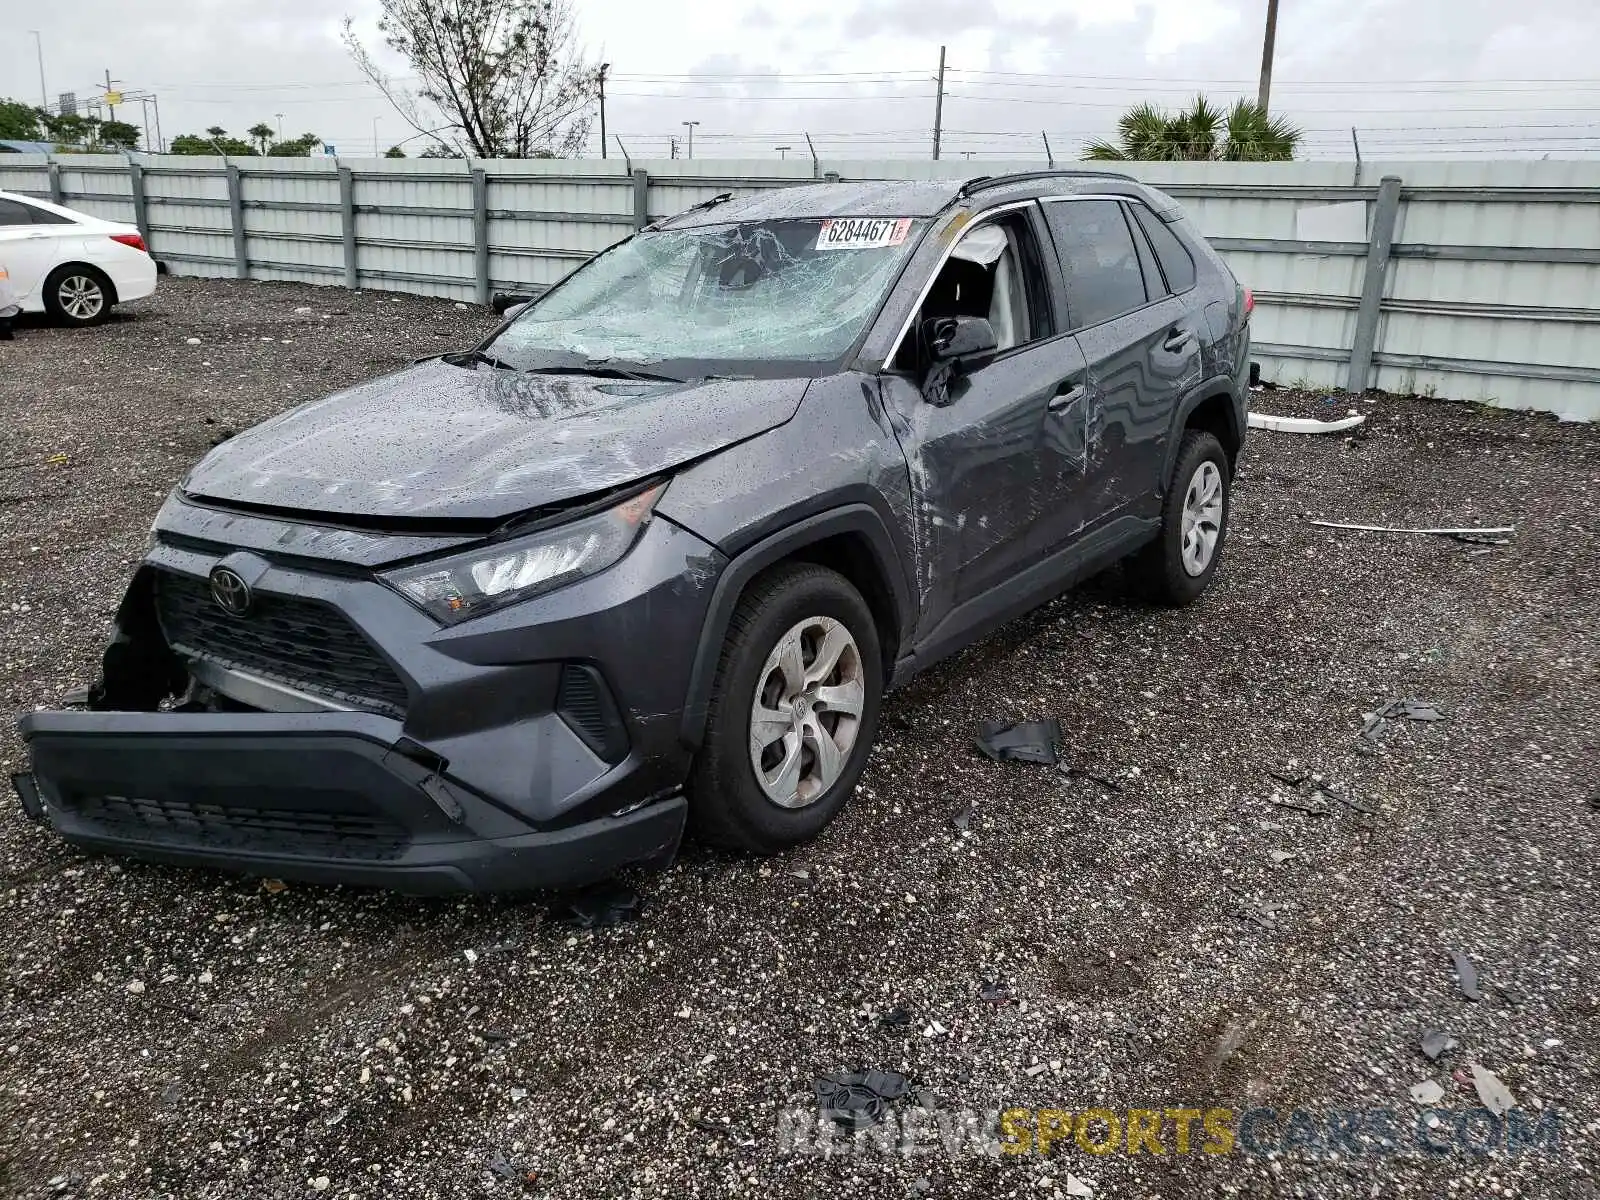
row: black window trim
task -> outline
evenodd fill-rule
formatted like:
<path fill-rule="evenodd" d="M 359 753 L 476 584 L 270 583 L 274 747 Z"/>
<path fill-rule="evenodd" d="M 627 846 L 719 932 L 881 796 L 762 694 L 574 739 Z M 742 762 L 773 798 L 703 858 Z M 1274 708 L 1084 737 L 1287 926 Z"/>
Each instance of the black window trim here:
<path fill-rule="evenodd" d="M 1181 297 L 1199 286 L 1199 264 L 1181 237 L 1173 231 L 1172 235 L 1184 254 L 1188 257 L 1195 281 L 1182 290 L 1175 289 L 1153 240 L 1149 238 L 1144 222 L 1135 211 L 1129 214 L 1140 235 L 1148 242 L 1166 284 L 1169 295 Z M 1169 222 L 1142 200 L 1129 198 L 1127 203 L 1140 205 L 1153 222 L 1171 231 Z"/>
<path fill-rule="evenodd" d="M 1163 303 L 1174 295 L 1169 289 L 1168 294 L 1154 299 L 1149 298 L 1149 289 L 1146 285 L 1146 300 L 1144 304 L 1124 310 L 1112 316 L 1091 324 L 1081 325 L 1071 324 L 1076 316 L 1069 303 L 1067 333 L 1076 334 L 1105 325 Z M 1057 195 L 1040 197 L 1040 204 L 1065 203 L 1081 201 L 1104 201 L 1114 202 L 1121 206 L 1129 202 L 1130 198 L 1119 194 L 1085 194 Z M 1120 208 L 1124 221 L 1129 227 L 1130 239 L 1136 236 L 1132 228 L 1133 216 L 1124 208 Z M 1057 269 L 1065 278 L 1065 269 L 1060 264 L 1059 248 L 1056 247 Z M 1137 243 L 1133 243 L 1135 249 L 1137 261 Z M 1141 264 L 1140 270 L 1143 281 L 1143 269 Z"/>
<path fill-rule="evenodd" d="M 33 218 L 34 208 L 20 198 L 9 196 L 0 197 L 0 203 L 15 205 L 27 217 L 26 221 L 15 224 L 6 224 L 0 227 L 8 228 L 19 228 L 30 227 L 36 223 Z"/>

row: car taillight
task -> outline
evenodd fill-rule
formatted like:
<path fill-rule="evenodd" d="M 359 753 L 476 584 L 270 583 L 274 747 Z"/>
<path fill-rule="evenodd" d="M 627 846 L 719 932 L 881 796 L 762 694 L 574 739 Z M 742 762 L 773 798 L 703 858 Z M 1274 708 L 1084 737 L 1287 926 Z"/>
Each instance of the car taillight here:
<path fill-rule="evenodd" d="M 1243 311 L 1245 318 L 1249 318 L 1253 311 L 1255 302 L 1252 290 L 1246 287 L 1243 291 Z"/>
<path fill-rule="evenodd" d="M 110 235 L 112 240 L 141 252 L 148 252 L 142 236 L 136 233 Z"/>

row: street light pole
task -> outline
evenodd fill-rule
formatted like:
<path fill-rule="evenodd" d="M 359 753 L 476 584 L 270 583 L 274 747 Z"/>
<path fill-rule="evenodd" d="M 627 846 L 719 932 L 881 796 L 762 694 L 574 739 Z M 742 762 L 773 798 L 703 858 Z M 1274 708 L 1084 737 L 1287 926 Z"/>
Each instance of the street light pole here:
<path fill-rule="evenodd" d="M 1269 107 L 1279 0 L 1268 0 L 1267 16 L 1263 47 L 1263 55 L 1258 96 L 1258 104 L 1263 114 L 1267 114 Z"/>
<path fill-rule="evenodd" d="M 694 127 L 702 122 L 696 120 L 680 122 L 688 129 L 686 153 L 687 159 L 692 160 L 693 156 L 693 145 Z"/>
<path fill-rule="evenodd" d="M 610 63 L 602 63 L 599 68 L 598 81 L 599 114 L 600 126 L 600 146 L 602 159 L 607 159 L 607 138 L 605 92 L 606 77 L 610 67 Z"/>
<path fill-rule="evenodd" d="M 42 40 L 40 32 L 36 30 L 30 30 L 35 39 L 38 62 L 39 76 L 41 91 L 41 106 L 47 110 L 49 106 L 48 93 L 45 80 L 44 62 L 42 52 Z"/>
<path fill-rule="evenodd" d="M 786 152 L 793 147 L 785 144 L 773 147 L 780 152 L 780 160 L 786 160 Z"/>
<path fill-rule="evenodd" d="M 373 155 L 375 158 L 381 156 L 378 137 L 378 124 L 382 117 L 375 117 L 372 119 L 373 139 L 373 144 L 374 148 Z"/>
<path fill-rule="evenodd" d="M 283 139 L 283 128 L 282 126 L 283 114 L 279 113 L 275 114 L 278 126 L 278 139 L 281 143 Z"/>

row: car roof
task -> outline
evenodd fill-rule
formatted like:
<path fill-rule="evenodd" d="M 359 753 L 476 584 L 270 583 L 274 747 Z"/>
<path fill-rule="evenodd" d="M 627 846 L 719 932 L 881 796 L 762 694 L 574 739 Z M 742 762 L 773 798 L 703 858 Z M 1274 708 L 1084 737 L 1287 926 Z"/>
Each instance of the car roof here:
<path fill-rule="evenodd" d="M 10 200 L 40 209 L 69 219 L 78 223 L 104 223 L 117 224 L 114 222 L 105 222 L 86 213 L 64 207 L 34 196 L 2 190 L 0 190 L 0 199 Z"/>
<path fill-rule="evenodd" d="M 775 188 L 739 197 L 724 196 L 655 223 L 653 229 L 668 226 L 677 229 L 751 221 L 841 217 L 931 217 L 963 200 L 980 210 L 1005 201 L 1045 195 L 1110 193 L 1140 197 L 1170 220 L 1182 213 L 1172 198 L 1128 176 L 1109 171 L 1061 169 L 975 177 L 967 180 L 844 180 Z"/>

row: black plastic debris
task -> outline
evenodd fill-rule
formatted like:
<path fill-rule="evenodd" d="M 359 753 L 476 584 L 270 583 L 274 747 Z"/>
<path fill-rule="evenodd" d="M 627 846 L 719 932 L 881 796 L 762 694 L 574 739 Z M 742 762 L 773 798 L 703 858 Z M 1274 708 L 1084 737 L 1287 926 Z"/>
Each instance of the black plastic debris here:
<path fill-rule="evenodd" d="M 487 1029 L 480 1032 L 480 1037 L 485 1041 L 491 1043 L 500 1043 L 512 1041 L 514 1035 L 508 1032 L 492 1029 Z"/>
<path fill-rule="evenodd" d="M 1442 1054 L 1456 1045 L 1456 1039 L 1446 1032 L 1437 1030 L 1431 1030 L 1424 1033 L 1421 1038 L 1420 1045 L 1421 1052 L 1431 1061 L 1437 1061 Z"/>
<path fill-rule="evenodd" d="M 521 1173 L 517 1167 L 502 1154 L 497 1153 L 490 1156 L 486 1161 L 489 1170 L 501 1178 L 510 1180 L 521 1178 Z"/>
<path fill-rule="evenodd" d="M 1085 779 L 1113 792 L 1122 792 L 1122 785 L 1116 780 L 1070 764 L 1060 763 L 1057 768 L 1066 778 L 1080 778 Z"/>
<path fill-rule="evenodd" d="M 1270 803 L 1277 807 L 1305 813 L 1312 816 L 1321 817 L 1329 817 L 1332 811 L 1330 807 L 1316 802 L 1318 798 L 1327 799 L 1322 793 L 1318 792 L 1309 800 L 1304 800 L 1294 797 L 1275 796 L 1270 799 Z"/>
<path fill-rule="evenodd" d="M 956 830 L 964 832 L 969 829 L 973 814 L 973 806 L 969 803 L 953 815 L 952 822 Z"/>
<path fill-rule="evenodd" d="M 1054 765 L 1057 761 L 1058 749 L 1063 741 L 1063 732 L 1059 720 L 1052 718 L 1047 720 L 1019 723 L 987 722 L 980 726 L 977 742 L 978 748 L 992 760 Z"/>
<path fill-rule="evenodd" d="M 1002 982 L 990 981 L 985 981 L 980 984 L 979 992 L 980 1000 L 997 1006 L 1011 1003 L 1013 996 L 1009 985 Z"/>
<path fill-rule="evenodd" d="M 86 686 L 81 686 L 70 691 L 62 698 L 62 705 L 68 707 L 85 707 L 89 702 L 90 689 Z"/>
<path fill-rule="evenodd" d="M 1310 772 L 1293 772 L 1268 769 L 1266 773 L 1270 777 L 1290 787 L 1297 787 L 1311 779 Z"/>
<path fill-rule="evenodd" d="M 1435 706 L 1427 702 L 1410 698 L 1403 698 L 1390 701 L 1368 716 L 1361 731 L 1361 737 L 1370 743 L 1376 744 L 1395 720 L 1406 720 L 1429 723 L 1441 721 L 1445 719 Z"/>
<path fill-rule="evenodd" d="M 914 1015 L 905 1005 L 897 1005 L 879 1017 L 879 1024 L 887 1028 L 901 1028 L 911 1024 Z"/>
<path fill-rule="evenodd" d="M 1451 951 L 1450 955 L 1456 972 L 1459 989 L 1466 998 L 1473 1001 L 1481 1001 L 1483 997 L 1478 985 L 1478 973 L 1470 959 L 1461 951 Z"/>
<path fill-rule="evenodd" d="M 640 918 L 643 900 L 637 891 L 613 880 L 585 889 L 566 898 L 565 905 L 556 912 L 557 919 L 587 929 L 612 927 Z"/>
<path fill-rule="evenodd" d="M 1354 811 L 1364 815 L 1375 816 L 1379 815 L 1378 810 L 1353 797 L 1341 792 L 1334 792 L 1334 798 Z M 1320 791 L 1317 795 L 1323 795 Z"/>
<path fill-rule="evenodd" d="M 865 1129 L 879 1122 L 890 1104 L 906 1095 L 910 1089 L 910 1081 L 904 1074 L 873 1069 L 860 1071 L 817 1076 L 813 1081 L 813 1089 L 822 1114 L 849 1130 Z"/>

